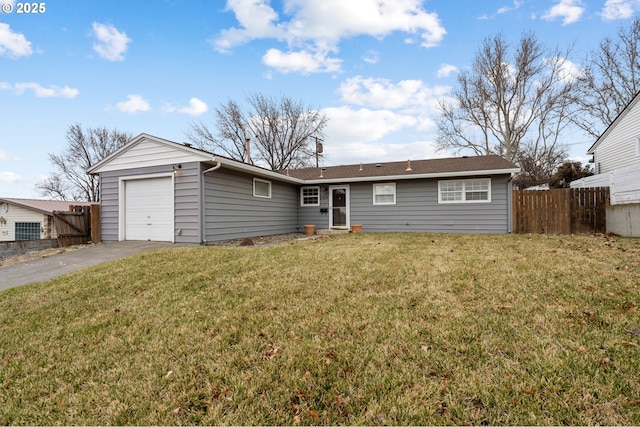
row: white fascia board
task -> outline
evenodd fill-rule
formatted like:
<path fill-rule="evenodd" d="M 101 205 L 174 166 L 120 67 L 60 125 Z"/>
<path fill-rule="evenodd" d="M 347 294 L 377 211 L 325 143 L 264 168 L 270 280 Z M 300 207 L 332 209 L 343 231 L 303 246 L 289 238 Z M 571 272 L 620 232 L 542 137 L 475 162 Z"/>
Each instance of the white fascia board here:
<path fill-rule="evenodd" d="M 510 169 L 484 170 L 439 173 L 425 174 L 400 175 L 384 176 L 375 176 L 344 178 L 338 178 L 330 179 L 322 178 L 304 181 L 305 184 L 325 184 L 336 183 L 359 182 L 384 181 L 409 180 L 416 179 L 450 178 L 474 176 L 514 174 L 519 172 L 520 168 L 514 168 Z"/>

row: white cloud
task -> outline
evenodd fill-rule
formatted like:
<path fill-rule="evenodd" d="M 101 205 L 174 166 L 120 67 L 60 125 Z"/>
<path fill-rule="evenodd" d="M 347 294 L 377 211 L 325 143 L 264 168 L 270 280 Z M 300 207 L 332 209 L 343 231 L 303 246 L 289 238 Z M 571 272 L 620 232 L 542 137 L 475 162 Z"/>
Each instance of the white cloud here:
<path fill-rule="evenodd" d="M 17 58 L 21 56 L 28 56 L 32 54 L 31 42 L 27 41 L 24 35 L 19 33 L 13 32 L 8 24 L 4 23 L 0 23 L 0 56 L 6 56 L 10 58 Z"/>
<path fill-rule="evenodd" d="M 562 25 L 568 25 L 577 22 L 581 17 L 585 10 L 582 0 L 560 0 L 558 4 L 555 5 L 542 16 L 542 19 L 547 20 L 553 20 L 560 17 L 564 19 Z"/>
<path fill-rule="evenodd" d="M 360 109 L 356 110 L 345 106 L 336 108 L 326 108 L 321 111 L 328 116 L 329 122 L 325 132 L 327 141 L 340 141 L 361 142 L 376 141 L 393 132 L 398 131 L 403 128 L 415 126 L 419 122 L 416 118 L 410 115 L 397 114 L 388 110 L 380 110 Z"/>
<path fill-rule="evenodd" d="M 504 14 L 517 9 L 523 4 L 523 0 L 514 0 L 511 6 L 504 6 L 499 8 L 496 13 L 499 14 Z"/>
<path fill-rule="evenodd" d="M 13 161 L 19 161 L 22 159 L 19 157 L 17 157 L 9 155 L 6 151 L 0 150 L 0 161 L 4 161 L 8 160 Z"/>
<path fill-rule="evenodd" d="M 132 41 L 127 37 L 126 33 L 118 31 L 114 26 L 93 22 L 93 34 L 97 40 L 93 45 L 93 48 L 101 58 L 111 61 L 124 61 L 124 54 L 128 48 L 128 44 Z"/>
<path fill-rule="evenodd" d="M 554 69 L 556 70 L 558 79 L 563 82 L 570 83 L 575 81 L 583 74 L 584 70 L 580 65 L 573 62 L 565 58 L 557 56 L 559 57 L 545 58 L 543 61 L 545 65 L 549 67 L 549 70 Z"/>
<path fill-rule="evenodd" d="M 285 37 L 286 31 L 277 22 L 279 18 L 278 14 L 270 7 L 269 0 L 228 0 L 226 10 L 233 11 L 238 22 L 241 28 L 231 28 L 222 30 L 217 38 L 210 40 L 214 48 L 219 52 L 228 53 L 235 47 L 246 43 L 254 39 L 269 38 L 273 38 L 280 39 Z"/>
<path fill-rule="evenodd" d="M 378 63 L 379 59 L 379 54 L 377 51 L 373 50 L 369 50 L 363 57 L 363 61 L 370 64 L 374 64 Z"/>
<path fill-rule="evenodd" d="M 79 94 L 79 90 L 75 88 L 71 88 L 67 86 L 63 87 L 62 88 L 54 85 L 48 87 L 44 87 L 35 82 L 20 82 L 13 85 L 4 82 L 0 82 L 0 90 L 8 90 L 12 91 L 16 94 L 21 95 L 30 90 L 39 98 L 49 98 L 53 97 L 62 98 L 74 98 Z"/>
<path fill-rule="evenodd" d="M 198 116 L 203 114 L 208 111 L 208 107 L 206 103 L 194 97 L 190 99 L 189 103 L 189 107 L 184 107 L 177 110 L 182 113 L 194 116 Z"/>
<path fill-rule="evenodd" d="M 422 80 L 404 80 L 394 83 L 387 79 L 377 78 L 364 78 L 359 76 L 345 80 L 340 86 L 338 90 L 341 96 L 342 101 L 351 104 L 375 108 L 394 109 L 417 109 L 424 112 L 435 107 L 437 99 L 450 92 L 450 88 L 445 86 L 428 87 Z"/>
<path fill-rule="evenodd" d="M 604 20 L 612 20 L 627 19 L 633 17 L 635 12 L 640 11 L 640 0 L 607 0 L 600 14 Z"/>
<path fill-rule="evenodd" d="M 440 78 L 445 78 L 458 71 L 457 67 L 453 65 L 444 63 L 440 67 L 437 72 L 437 77 Z"/>
<path fill-rule="evenodd" d="M 337 52 L 340 39 L 364 35 L 381 39 L 394 32 L 402 32 L 420 37 L 422 47 L 438 46 L 446 33 L 436 13 L 430 13 L 423 9 L 421 0 L 283 0 L 282 17 L 272 8 L 269 0 L 227 0 L 227 10 L 234 12 L 239 26 L 222 30 L 211 42 L 215 50 L 225 53 L 230 52 L 233 48 L 257 39 L 274 39 L 287 42 L 289 52 L 285 53 L 278 49 L 271 49 L 263 56 L 263 62 L 268 65 L 275 64 L 282 72 L 329 72 L 340 67 L 341 60 L 328 57 L 328 52 Z"/>
<path fill-rule="evenodd" d="M 268 66 L 276 69 L 283 73 L 299 73 L 305 75 L 322 72 L 330 73 L 339 71 L 342 60 L 328 57 L 328 52 L 319 52 L 313 53 L 308 51 L 288 52 L 283 52 L 277 49 L 273 48 L 267 51 L 263 58 L 263 63 Z"/>
<path fill-rule="evenodd" d="M 365 163 L 370 163 L 412 160 L 449 157 L 453 156 L 445 151 L 438 151 L 436 143 L 432 141 L 416 141 L 407 143 L 354 142 L 336 143 L 329 142 L 324 144 L 324 158 L 327 164 L 334 165 L 339 165 Z"/>
<path fill-rule="evenodd" d="M 127 96 L 127 101 L 120 102 L 116 104 L 116 107 L 119 111 L 127 113 L 134 113 L 142 111 L 147 111 L 151 110 L 149 103 L 140 95 L 133 94 Z"/>
<path fill-rule="evenodd" d="M 574 82 L 583 74 L 583 70 L 580 65 L 564 58 L 560 67 L 560 71 L 559 76 L 560 80 L 568 82 Z"/>
<path fill-rule="evenodd" d="M 163 109 L 166 113 L 172 113 L 177 112 L 194 116 L 199 116 L 203 114 L 208 111 L 208 105 L 204 102 L 195 97 L 190 99 L 188 107 L 176 107 L 168 103 L 166 103 Z"/>
<path fill-rule="evenodd" d="M 22 179 L 19 175 L 9 171 L 1 171 L 0 174 L 0 182 L 5 183 L 14 183 L 19 181 Z"/>

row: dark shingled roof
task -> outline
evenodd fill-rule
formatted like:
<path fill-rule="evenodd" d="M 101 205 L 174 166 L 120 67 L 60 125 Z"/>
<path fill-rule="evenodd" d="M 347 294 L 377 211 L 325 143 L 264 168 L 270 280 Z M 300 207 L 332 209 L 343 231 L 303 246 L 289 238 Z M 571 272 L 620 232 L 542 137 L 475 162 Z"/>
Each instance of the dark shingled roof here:
<path fill-rule="evenodd" d="M 477 171 L 481 173 L 485 171 L 500 171 L 504 169 L 504 173 L 508 173 L 515 169 L 519 169 L 516 165 L 496 155 L 481 156 L 419 160 L 379 163 L 333 166 L 318 168 L 291 169 L 285 173 L 292 177 L 306 180 L 370 178 L 396 176 L 406 176 L 432 174 L 436 175 L 452 173 Z M 410 161 L 411 170 L 407 170 Z"/>

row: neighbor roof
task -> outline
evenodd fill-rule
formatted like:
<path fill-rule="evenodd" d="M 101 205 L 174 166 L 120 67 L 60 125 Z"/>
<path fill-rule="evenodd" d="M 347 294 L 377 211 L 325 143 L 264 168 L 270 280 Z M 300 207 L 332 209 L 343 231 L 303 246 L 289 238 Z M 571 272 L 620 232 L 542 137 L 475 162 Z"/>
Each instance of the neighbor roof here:
<path fill-rule="evenodd" d="M 397 162 L 373 163 L 337 166 L 315 168 L 293 169 L 283 172 L 290 176 L 310 182 L 353 181 L 359 181 L 365 179 L 413 179 L 423 177 L 438 177 L 488 174 L 499 174 L 516 173 L 520 170 L 516 165 L 496 155 L 482 156 L 401 161 Z"/>
<path fill-rule="evenodd" d="M 6 203 L 45 214 L 52 215 L 54 211 L 67 211 L 71 205 L 78 206 L 78 205 L 85 206 L 91 205 L 87 202 L 67 201 L 45 200 L 31 199 L 9 198 L 0 198 L 0 203 Z"/>

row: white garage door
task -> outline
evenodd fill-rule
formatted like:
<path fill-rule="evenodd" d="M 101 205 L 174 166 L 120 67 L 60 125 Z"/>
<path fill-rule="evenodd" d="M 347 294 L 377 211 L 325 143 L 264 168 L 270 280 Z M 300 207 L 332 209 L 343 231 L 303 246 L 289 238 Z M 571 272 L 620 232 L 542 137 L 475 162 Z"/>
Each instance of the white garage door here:
<path fill-rule="evenodd" d="M 125 182 L 125 240 L 173 241 L 173 222 L 174 218 L 172 182 L 172 177 L 129 180 Z"/>

